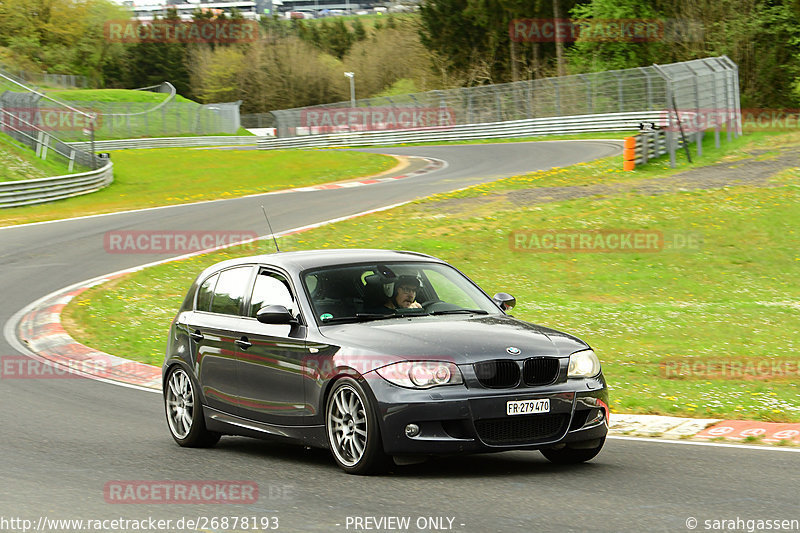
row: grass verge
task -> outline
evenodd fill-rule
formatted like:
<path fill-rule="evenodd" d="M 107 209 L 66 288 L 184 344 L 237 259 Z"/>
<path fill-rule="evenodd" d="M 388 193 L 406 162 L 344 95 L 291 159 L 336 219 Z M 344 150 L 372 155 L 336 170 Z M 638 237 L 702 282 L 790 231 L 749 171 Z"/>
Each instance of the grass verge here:
<path fill-rule="evenodd" d="M 283 250 L 325 248 L 336 246 L 406 249 L 429 253 L 455 264 L 490 293 L 503 290 L 515 295 L 519 303 L 514 313 L 519 318 L 574 333 L 589 342 L 602 358 L 614 411 L 697 417 L 756 419 L 783 422 L 800 422 L 800 405 L 798 344 L 800 289 L 793 275 L 800 263 L 797 241 L 800 224 L 800 184 L 797 173 L 780 172 L 768 187 L 738 186 L 705 190 L 678 190 L 648 197 L 634 192 L 531 205 L 512 201 L 502 193 L 519 190 L 521 177 L 410 203 L 397 209 L 335 224 L 283 239 Z M 65 308 L 65 326 L 79 340 L 108 352 L 158 365 L 163 359 L 165 333 L 186 288 L 202 267 L 229 257 L 253 254 L 252 249 L 233 249 L 145 270 L 88 291 Z M 667 246 L 658 253 L 524 253 L 509 247 L 509 235 L 513 230 L 569 229 L 587 230 L 622 229 L 659 231 L 672 236 L 699 234 L 703 238 L 697 247 Z M 751 149 L 763 150 L 761 158 L 780 151 L 782 145 L 800 140 L 791 136 L 755 136 L 718 158 L 708 151 L 704 162 L 740 158 Z M 566 170 L 577 176 L 617 179 L 603 160 Z M 564 168 L 537 173 L 540 183 L 561 183 Z M 655 167 L 646 174 L 654 180 L 672 171 Z M 471 196 L 488 196 L 491 201 L 468 205 Z"/>
<path fill-rule="evenodd" d="M 375 174 L 392 168 L 398 163 L 395 159 L 384 155 L 339 151 L 233 151 L 178 149 L 152 149 L 148 150 L 125 150 L 112 153 L 115 181 L 108 187 L 95 193 L 41 205 L 4 209 L 0 213 L 0 226 L 66 218 L 78 216 L 233 197 L 354 178 Z"/>
<path fill-rule="evenodd" d="M 37 157 L 31 149 L 8 136 L 0 134 L 0 182 L 26 180 L 68 174 L 68 166 L 51 160 L 43 160 Z M 78 173 L 81 170 L 73 170 Z"/>

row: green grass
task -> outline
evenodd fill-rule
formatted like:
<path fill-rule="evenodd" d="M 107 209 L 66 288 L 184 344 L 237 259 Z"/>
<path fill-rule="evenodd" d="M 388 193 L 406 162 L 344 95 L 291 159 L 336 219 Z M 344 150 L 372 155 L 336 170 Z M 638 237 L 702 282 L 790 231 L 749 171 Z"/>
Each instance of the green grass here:
<path fill-rule="evenodd" d="M 141 90 L 115 89 L 72 89 L 68 90 L 47 91 L 47 95 L 59 100 L 71 102 L 103 102 L 110 103 L 129 102 L 156 103 L 164 101 L 169 96 L 165 93 L 159 93 Z M 175 102 L 194 102 L 176 93 Z"/>
<path fill-rule="evenodd" d="M 76 89 L 70 90 L 49 91 L 48 95 L 73 106 L 100 114 L 95 135 L 96 140 L 151 137 L 195 136 L 211 135 L 226 135 L 222 131 L 222 124 L 216 112 L 180 95 L 163 107 L 144 113 L 166 99 L 168 95 L 163 93 L 122 89 Z M 89 140 L 81 130 L 58 131 L 59 138 L 68 141 L 78 141 Z M 234 135 L 250 135 L 247 131 L 241 128 Z"/>
<path fill-rule="evenodd" d="M 43 160 L 37 157 L 34 151 L 4 134 L 0 134 L 0 182 L 26 180 L 68 174 L 68 166 L 53 160 Z M 72 171 L 79 172 L 80 168 Z"/>
<path fill-rule="evenodd" d="M 503 199 L 460 207 L 473 196 L 486 196 L 519 189 L 519 177 L 477 187 L 469 191 L 440 195 L 390 210 L 283 238 L 282 250 L 345 247 L 369 247 L 413 250 L 432 254 L 455 264 L 489 292 L 505 291 L 514 294 L 519 302 L 514 314 L 519 318 L 574 333 L 590 343 L 602 359 L 614 411 L 698 417 L 753 419 L 788 422 L 800 422 L 800 395 L 798 374 L 771 375 L 760 372 L 723 375 L 701 372 L 677 375 L 666 372 L 670 362 L 741 365 L 767 362 L 777 369 L 797 370 L 800 288 L 797 283 L 800 186 L 797 173 L 782 172 L 770 188 L 734 187 L 643 196 L 633 193 L 536 205 L 517 204 Z M 186 289 L 201 268 L 231 256 L 255 254 L 251 248 L 233 249 L 145 270 L 89 290 L 69 305 L 64 315 L 67 329 L 79 340 L 108 352 L 156 364 L 163 359 L 165 333 Z M 667 248 L 657 253 L 526 253 L 510 249 L 509 234 L 516 229 L 649 229 L 671 234 L 701 233 L 702 245 L 694 250 Z M 539 173 L 536 181 L 560 183 L 569 172 L 595 174 L 594 179 L 620 179 L 603 161 Z M 800 141 L 796 136 L 754 136 L 745 147 L 778 148 L 782 143 Z M 721 159 L 741 157 L 742 144 Z M 647 176 L 657 179 L 664 170 L 655 165 Z M 707 151 L 706 163 L 720 159 Z"/>
<path fill-rule="evenodd" d="M 395 159 L 384 155 L 339 151 L 236 151 L 181 149 L 153 149 L 149 150 L 127 150 L 112 152 L 115 181 L 109 187 L 91 194 L 41 205 L 0 210 L 0 226 L 65 218 L 85 215 L 233 197 L 373 175 L 392 168 L 398 163 Z"/>

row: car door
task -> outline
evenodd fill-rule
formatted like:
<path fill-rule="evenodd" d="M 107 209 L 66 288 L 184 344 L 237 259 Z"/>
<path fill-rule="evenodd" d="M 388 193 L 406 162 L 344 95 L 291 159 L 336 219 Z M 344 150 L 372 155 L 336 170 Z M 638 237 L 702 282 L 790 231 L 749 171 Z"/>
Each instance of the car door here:
<path fill-rule="evenodd" d="M 297 317 L 299 308 L 295 294 L 286 276 L 272 269 L 261 268 L 255 278 L 248 303 L 247 318 L 243 320 L 239 348 L 237 353 L 238 365 L 240 408 L 244 416 L 252 420 L 277 425 L 301 425 L 308 414 L 303 389 L 303 373 L 305 359 L 308 353 L 306 346 L 307 326 L 296 324 L 264 324 L 257 321 L 256 314 L 260 308 L 270 305 L 283 305 Z"/>
<path fill-rule="evenodd" d="M 188 316 L 186 326 L 192 341 L 196 372 L 201 390 L 209 407 L 231 414 L 238 414 L 239 406 L 238 398 L 237 349 L 238 331 L 243 320 L 242 313 L 245 296 L 255 269 L 254 265 L 245 265 L 224 270 L 209 277 L 200 285 L 195 305 L 195 311 Z"/>

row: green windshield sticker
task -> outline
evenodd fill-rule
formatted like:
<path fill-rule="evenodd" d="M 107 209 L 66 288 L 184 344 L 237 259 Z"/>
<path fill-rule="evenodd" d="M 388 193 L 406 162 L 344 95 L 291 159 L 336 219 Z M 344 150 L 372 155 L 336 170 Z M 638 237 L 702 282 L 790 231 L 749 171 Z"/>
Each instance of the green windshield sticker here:
<path fill-rule="evenodd" d="M 329 320 L 333 318 L 333 315 L 329 313 L 325 313 L 320 316 L 321 321 L 322 320 Z"/>

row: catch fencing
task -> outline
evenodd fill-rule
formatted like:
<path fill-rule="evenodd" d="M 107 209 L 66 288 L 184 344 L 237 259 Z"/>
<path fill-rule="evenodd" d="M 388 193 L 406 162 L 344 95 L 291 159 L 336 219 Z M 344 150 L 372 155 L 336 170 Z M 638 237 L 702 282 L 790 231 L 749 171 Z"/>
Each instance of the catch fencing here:
<path fill-rule="evenodd" d="M 714 120 L 705 120 L 689 129 L 689 138 L 697 143 L 697 151 L 701 154 L 704 131 L 714 129 L 717 146 L 721 130 L 726 130 L 729 138 L 741 134 L 741 111 L 739 101 L 738 66 L 725 56 L 678 63 L 500 84 L 367 99 L 276 111 L 272 111 L 279 138 L 314 137 L 324 146 L 332 134 L 349 134 L 370 132 L 373 143 L 382 144 L 401 130 L 414 131 L 422 138 L 424 131 L 450 130 L 455 134 L 466 126 L 473 135 L 484 130 L 486 138 L 493 138 L 496 131 L 508 137 L 509 129 L 490 126 L 503 123 L 520 125 L 519 136 L 526 135 L 524 128 L 534 120 L 581 116 L 592 117 L 638 114 L 641 122 L 656 113 L 658 120 L 649 120 L 663 125 L 668 132 L 671 162 L 674 166 L 679 123 L 686 121 L 686 115 L 708 117 L 707 109 L 714 109 Z M 438 122 L 431 125 L 388 120 L 403 115 L 438 115 Z M 571 132 L 566 121 L 564 129 L 552 128 L 543 133 Z M 264 148 L 276 146 L 276 142 L 266 141 L 259 144 Z M 315 146 L 313 139 L 301 144 Z"/>
<path fill-rule="evenodd" d="M 642 119 L 654 122 L 663 121 L 663 117 L 658 111 L 647 113 L 615 113 L 600 115 L 583 115 L 567 117 L 557 117 L 459 126 L 431 130 L 380 132 L 366 131 L 280 138 L 260 137 L 257 145 L 262 149 L 275 149 L 346 146 L 370 146 L 378 144 L 387 144 L 460 141 L 493 138 L 509 138 L 555 134 L 566 134 L 608 132 L 626 132 L 636 128 Z"/>
<path fill-rule="evenodd" d="M 35 72 L 23 70 L 13 70 L 0 64 L 3 73 L 26 85 L 61 88 L 66 89 L 85 88 L 89 87 L 88 78 L 82 75 L 62 74 L 55 74 L 44 72 Z"/>
<path fill-rule="evenodd" d="M 166 94 L 164 100 L 155 104 L 151 102 L 131 102 L 69 101 L 65 103 L 96 115 L 95 139 L 118 139 L 160 137 L 183 135 L 235 134 L 241 126 L 239 110 L 242 101 L 227 103 L 201 104 L 190 101 L 182 101 L 176 94 L 174 86 L 166 81 L 159 85 L 143 88 L 138 90 Z M 62 138 L 73 141 L 79 141 L 82 137 L 80 131 L 74 129 L 62 132 Z"/>
<path fill-rule="evenodd" d="M 106 162 L 94 154 L 90 143 L 86 150 L 77 147 L 71 146 L 47 131 L 21 117 L 16 113 L 10 112 L 0 107 L 0 133 L 7 135 L 16 141 L 25 145 L 35 151 L 36 157 L 46 160 L 54 160 L 66 165 L 71 173 L 77 166 L 94 170 Z"/>

